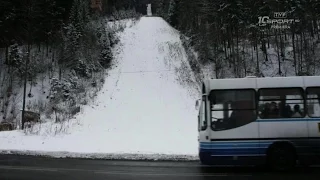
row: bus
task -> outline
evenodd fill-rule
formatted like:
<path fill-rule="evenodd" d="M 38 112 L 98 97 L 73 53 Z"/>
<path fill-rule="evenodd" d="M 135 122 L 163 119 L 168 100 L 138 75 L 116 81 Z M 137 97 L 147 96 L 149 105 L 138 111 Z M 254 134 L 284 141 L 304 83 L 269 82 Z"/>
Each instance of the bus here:
<path fill-rule="evenodd" d="M 199 158 L 202 164 L 209 165 L 230 165 L 234 166 L 255 165 L 267 165 L 276 170 L 288 170 L 300 165 L 312 165 L 319 164 L 320 158 L 320 76 L 298 76 L 294 77 L 267 77 L 263 78 L 251 77 L 228 79 L 209 79 L 202 82 L 201 99 L 196 101 L 196 107 L 199 111 L 198 122 Z"/>

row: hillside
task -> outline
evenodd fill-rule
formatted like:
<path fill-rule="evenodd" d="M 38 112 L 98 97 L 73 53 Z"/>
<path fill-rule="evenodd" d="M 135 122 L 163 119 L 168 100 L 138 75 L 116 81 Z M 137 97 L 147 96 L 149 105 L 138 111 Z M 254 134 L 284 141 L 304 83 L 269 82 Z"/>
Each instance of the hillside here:
<path fill-rule="evenodd" d="M 35 135 L 26 135 L 22 131 L 0 132 L 0 149 L 6 151 L 25 151 L 57 152 L 79 153 L 144 154 L 176 154 L 197 155 L 197 112 L 194 108 L 194 103 L 198 95 L 198 86 L 188 64 L 187 56 L 180 39 L 180 34 L 161 18 L 153 17 L 144 17 L 132 26 L 128 26 L 124 31 L 119 34 L 120 41 L 114 50 L 116 54 L 112 70 L 109 70 L 105 77 L 105 83 L 98 95 L 94 104 L 87 105 L 75 118 L 61 125 L 48 123 L 34 127 L 33 131 Z M 52 130 L 58 128 L 65 130 L 59 132 Z"/>

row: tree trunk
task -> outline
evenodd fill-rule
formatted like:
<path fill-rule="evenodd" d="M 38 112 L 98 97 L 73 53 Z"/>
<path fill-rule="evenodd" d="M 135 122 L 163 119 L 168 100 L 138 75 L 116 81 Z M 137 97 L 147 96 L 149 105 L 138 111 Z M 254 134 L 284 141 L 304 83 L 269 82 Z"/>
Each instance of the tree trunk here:
<path fill-rule="evenodd" d="M 255 42 L 254 46 L 256 51 L 256 66 L 257 70 L 256 71 L 256 76 L 259 76 L 260 72 L 260 68 L 259 57 L 258 50 L 259 52 L 258 46 L 257 33 L 255 33 Z"/>
<path fill-rule="evenodd" d="M 280 49 L 279 46 L 278 37 L 278 33 L 276 29 L 275 31 L 275 41 L 277 49 L 277 53 L 278 63 L 278 74 L 281 75 L 282 75 L 281 66 L 281 62 L 279 50 Z"/>
<path fill-rule="evenodd" d="M 242 51 L 243 55 L 242 58 L 243 64 L 244 68 L 243 66 L 244 70 L 244 75 L 246 78 L 247 74 L 247 68 L 246 59 L 245 54 L 246 56 L 245 49 L 245 45 L 242 46 Z"/>
<path fill-rule="evenodd" d="M 303 40 L 302 35 L 303 37 L 303 32 L 301 32 L 300 41 L 300 72 L 303 72 Z"/>
<path fill-rule="evenodd" d="M 236 30 L 236 50 L 237 56 L 236 60 L 237 58 L 236 62 L 237 60 L 236 64 L 238 65 L 240 61 L 239 46 L 239 29 L 237 25 Z M 240 67 L 237 67 L 237 72 L 238 70 L 239 77 L 241 77 L 241 75 L 239 71 Z"/>
<path fill-rule="evenodd" d="M 9 49 L 8 45 L 6 45 L 5 50 L 5 64 L 8 65 L 10 64 L 9 59 Z"/>
<path fill-rule="evenodd" d="M 297 63 L 296 52 L 295 37 L 295 30 L 293 27 L 292 34 L 292 41 L 293 51 L 293 55 L 294 65 L 295 73 L 297 76 Z"/>
<path fill-rule="evenodd" d="M 32 26 L 30 21 L 31 17 L 31 14 L 32 4 L 31 0 L 27 0 L 27 14 L 26 12 L 27 20 L 27 55 L 25 63 L 24 81 L 23 98 L 22 116 L 22 124 L 21 126 L 23 130 L 25 127 L 25 114 L 26 96 L 27 85 L 28 75 L 28 67 L 30 59 L 31 43 L 32 45 L 31 39 L 32 41 L 31 34 L 32 34 L 31 32 Z"/>
<path fill-rule="evenodd" d="M 47 37 L 46 44 L 46 57 L 49 57 L 49 41 Z"/>
<path fill-rule="evenodd" d="M 27 53 L 28 53 L 26 58 L 25 69 L 24 82 L 23 97 L 23 102 L 22 117 L 22 129 L 24 129 L 25 121 L 25 112 L 26 96 L 27 85 L 28 75 L 28 67 L 30 55 L 30 43 L 28 43 L 27 48 Z"/>
<path fill-rule="evenodd" d="M 267 38 L 268 46 L 268 50 L 270 47 L 270 39 L 269 38 L 270 32 L 269 28 L 267 31 Z"/>

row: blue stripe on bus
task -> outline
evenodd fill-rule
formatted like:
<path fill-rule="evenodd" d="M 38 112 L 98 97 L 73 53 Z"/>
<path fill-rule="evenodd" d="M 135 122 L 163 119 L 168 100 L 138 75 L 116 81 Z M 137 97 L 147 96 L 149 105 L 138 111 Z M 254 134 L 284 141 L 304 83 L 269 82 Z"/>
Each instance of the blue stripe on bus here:
<path fill-rule="evenodd" d="M 312 122 L 319 121 L 320 123 L 320 119 L 318 118 L 281 118 L 281 119 L 276 118 L 274 119 L 257 119 L 256 122 L 306 122 L 304 121 Z"/>
<path fill-rule="evenodd" d="M 260 156 L 265 155 L 268 148 L 272 143 L 278 140 L 260 140 L 240 141 L 232 140 L 233 141 L 228 141 L 206 142 L 199 142 L 199 153 L 210 153 L 211 156 Z M 310 139 L 306 138 L 302 139 L 288 140 L 288 141 L 293 143 L 297 149 L 298 154 L 320 153 L 320 139 Z"/>
<path fill-rule="evenodd" d="M 206 146 L 200 146 L 200 149 L 204 149 L 208 150 L 206 149 L 217 150 L 221 150 L 236 149 L 253 149 L 268 148 L 271 143 L 268 145 L 264 145 L 258 146 L 260 145 L 255 146 L 251 146 L 250 148 L 250 146 L 236 147 L 232 146 L 226 147 L 218 147 L 210 146 L 204 147 Z M 306 148 L 309 148 L 309 146 L 303 145 L 294 146 L 297 148 L 304 149 Z"/>
<path fill-rule="evenodd" d="M 229 148 L 237 149 L 254 148 L 268 147 L 268 146 L 273 143 L 270 143 L 266 144 L 250 144 L 252 145 L 243 144 L 239 145 L 241 144 L 233 145 L 234 144 L 226 145 L 200 145 L 200 148 L 206 149 L 210 148 L 211 149 L 231 149 Z"/>
<path fill-rule="evenodd" d="M 205 144 L 222 144 L 239 143 L 243 143 L 248 144 L 253 143 L 265 143 L 277 141 L 281 140 L 285 140 L 297 142 L 302 141 L 320 141 L 320 136 L 318 137 L 306 137 L 302 138 L 302 137 L 281 138 L 281 137 L 277 139 L 278 138 L 262 139 L 264 138 L 258 139 L 260 138 L 247 140 L 240 139 L 242 138 L 229 140 L 228 139 L 224 140 L 223 138 L 219 139 L 219 141 L 200 142 L 198 143 Z"/>
<path fill-rule="evenodd" d="M 200 144 L 205 144 L 203 145 L 207 144 L 211 145 L 212 144 L 218 144 L 216 145 L 223 144 L 221 145 L 228 144 L 240 143 L 243 144 L 249 144 L 264 143 L 268 143 L 276 141 L 277 140 L 258 140 L 260 139 L 247 141 L 241 140 L 237 140 L 227 141 L 223 141 L 223 139 L 220 140 L 222 141 L 214 142 L 215 141 L 209 142 L 200 142 Z M 301 139 L 305 141 L 307 138 L 305 139 Z M 320 139 L 318 139 L 319 140 L 320 142 Z M 316 138 L 315 140 L 317 140 Z"/>
<path fill-rule="evenodd" d="M 255 140 L 245 141 L 241 140 L 237 141 L 238 140 L 227 141 L 223 141 L 213 142 L 215 141 L 209 142 L 199 142 L 199 145 L 204 146 L 218 146 L 222 147 L 231 146 L 246 146 L 253 147 L 259 145 L 268 145 L 272 143 L 280 140 L 281 141 L 285 140 L 283 139 L 276 140 L 276 139 L 274 140 Z M 310 142 L 311 143 L 319 143 L 320 146 L 320 138 L 318 139 L 310 139 L 307 137 L 304 139 L 290 139 L 286 140 L 293 143 L 293 144 Z M 222 138 L 221 140 L 223 140 Z"/>
<path fill-rule="evenodd" d="M 265 155 L 267 152 L 268 147 L 262 147 L 260 148 L 242 149 L 199 149 L 199 152 L 202 153 L 209 153 L 212 155 L 218 156 L 221 155 L 228 155 L 232 156 L 241 155 L 249 155 L 256 154 Z M 307 154 L 320 153 L 320 151 L 317 149 L 313 149 L 309 147 L 297 147 L 297 150 L 299 154 Z"/>
<path fill-rule="evenodd" d="M 248 144 L 242 144 L 238 143 L 235 145 L 234 143 L 226 144 L 200 144 L 199 147 L 201 149 L 222 149 L 220 150 L 227 149 L 250 149 L 248 148 L 254 149 L 261 148 L 265 148 L 270 147 L 268 146 L 272 144 L 272 142 L 268 142 L 270 143 L 264 143 Z"/>
<path fill-rule="evenodd" d="M 265 154 L 266 148 L 255 148 L 251 149 L 225 149 L 221 150 L 211 149 L 200 149 L 200 152 L 210 152 L 212 156 L 213 155 L 236 155 L 234 154 L 240 155 L 244 155 L 261 154 Z"/>

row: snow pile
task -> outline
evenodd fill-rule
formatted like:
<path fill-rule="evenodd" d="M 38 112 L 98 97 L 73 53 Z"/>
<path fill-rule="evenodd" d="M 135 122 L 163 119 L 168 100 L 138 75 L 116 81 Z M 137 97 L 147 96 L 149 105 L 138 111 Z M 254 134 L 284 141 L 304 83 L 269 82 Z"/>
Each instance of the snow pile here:
<path fill-rule="evenodd" d="M 127 154 L 125 153 L 121 154 L 117 154 L 95 153 L 85 153 L 55 152 L 51 152 L 31 151 L 0 151 L 0 154 L 6 154 L 10 155 L 10 154 L 26 156 L 48 157 L 55 158 L 77 158 L 96 159 L 117 160 L 129 160 L 150 161 L 198 161 L 199 159 L 197 155 L 179 155 L 157 154 Z"/>
<path fill-rule="evenodd" d="M 126 27 L 120 35 L 120 42 L 115 49 L 116 54 L 114 68 L 107 73 L 104 86 L 98 94 L 96 103 L 89 106 L 85 106 L 82 112 L 77 116 L 75 120 L 71 120 L 63 134 L 58 134 L 51 136 L 45 133 L 40 136 L 25 136 L 23 132 L 17 131 L 0 133 L 0 149 L 4 152 L 24 152 L 34 154 L 49 154 L 62 157 L 78 156 L 83 157 L 123 157 L 155 159 L 173 158 L 182 159 L 186 157 L 191 160 L 197 153 L 197 112 L 194 108 L 194 103 L 198 95 L 198 88 L 188 63 L 186 54 L 179 37 L 179 33 L 167 24 L 163 19 L 155 17 L 143 17 L 136 24 Z"/>

